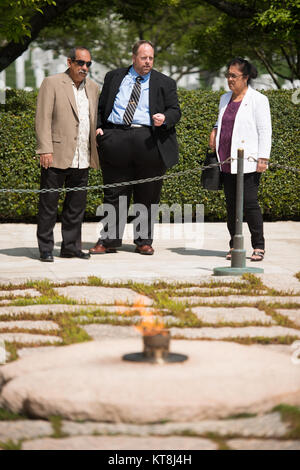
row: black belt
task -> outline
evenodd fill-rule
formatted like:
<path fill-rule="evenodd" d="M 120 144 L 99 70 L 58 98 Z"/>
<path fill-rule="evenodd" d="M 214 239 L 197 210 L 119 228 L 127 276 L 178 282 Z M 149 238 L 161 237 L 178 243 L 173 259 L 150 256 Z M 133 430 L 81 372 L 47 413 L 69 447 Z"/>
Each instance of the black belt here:
<path fill-rule="evenodd" d="M 134 129 L 149 128 L 149 129 L 152 127 L 145 125 L 138 125 L 134 124 L 128 125 L 124 124 L 116 124 L 108 122 L 104 127 L 104 129 L 114 129 L 112 128 L 119 129 L 123 129 L 125 130 Z"/>

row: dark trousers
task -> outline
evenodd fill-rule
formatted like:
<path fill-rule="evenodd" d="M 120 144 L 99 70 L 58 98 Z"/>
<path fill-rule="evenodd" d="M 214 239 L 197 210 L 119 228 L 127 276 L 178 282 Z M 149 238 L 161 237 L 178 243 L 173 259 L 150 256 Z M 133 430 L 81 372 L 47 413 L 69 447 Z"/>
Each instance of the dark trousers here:
<path fill-rule="evenodd" d="M 263 234 L 263 219 L 260 207 L 258 203 L 258 190 L 261 173 L 253 172 L 253 173 L 244 173 L 244 217 L 248 225 L 251 235 L 251 244 L 254 249 L 265 249 L 265 242 Z M 227 226 L 231 237 L 230 242 L 230 248 L 233 248 L 233 238 L 235 234 L 236 208 L 236 188 L 237 174 L 222 173 L 227 211 Z"/>
<path fill-rule="evenodd" d="M 81 230 L 86 204 L 86 191 L 72 191 L 65 193 L 64 201 L 61 219 L 62 225 L 62 242 L 61 251 L 73 253 L 81 249 Z M 38 243 L 40 252 L 52 251 L 54 246 L 53 230 L 57 219 L 57 211 L 59 196 L 60 192 L 48 192 L 44 193 L 40 193 L 37 232 Z M 66 169 L 50 168 L 47 169 L 41 168 L 41 189 L 57 188 L 68 187 L 80 187 L 87 186 L 88 180 L 88 169 L 82 169 L 70 168 Z"/>
<path fill-rule="evenodd" d="M 166 168 L 161 158 L 150 128 L 144 127 L 131 129 L 114 128 L 104 129 L 104 135 L 98 138 L 98 149 L 104 184 L 116 183 L 164 175 Z M 134 223 L 134 242 L 138 245 L 151 245 L 153 240 L 154 211 L 151 215 L 151 206 L 159 204 L 162 185 L 161 181 L 104 189 L 104 203 L 112 206 L 115 212 L 115 218 L 111 219 L 104 227 L 101 233 L 98 242 L 107 247 L 116 247 L 121 246 L 128 210 L 132 196 L 136 210 L 141 205 L 141 211 L 136 211 L 138 223 Z M 120 206 L 119 199 L 123 195 L 124 207 Z"/>

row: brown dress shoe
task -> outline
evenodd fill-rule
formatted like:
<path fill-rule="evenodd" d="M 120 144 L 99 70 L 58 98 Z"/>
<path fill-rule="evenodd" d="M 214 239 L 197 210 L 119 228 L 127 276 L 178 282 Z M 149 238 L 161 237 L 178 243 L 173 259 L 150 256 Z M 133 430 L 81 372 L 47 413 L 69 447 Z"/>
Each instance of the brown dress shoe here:
<path fill-rule="evenodd" d="M 105 247 L 104 245 L 100 244 L 96 244 L 94 247 L 89 250 L 89 253 L 92 254 L 101 254 L 112 253 L 116 253 L 116 249 Z"/>
<path fill-rule="evenodd" d="M 154 251 L 154 250 L 151 245 L 140 245 L 142 246 L 137 246 L 135 252 L 136 252 L 143 255 L 153 255 Z"/>

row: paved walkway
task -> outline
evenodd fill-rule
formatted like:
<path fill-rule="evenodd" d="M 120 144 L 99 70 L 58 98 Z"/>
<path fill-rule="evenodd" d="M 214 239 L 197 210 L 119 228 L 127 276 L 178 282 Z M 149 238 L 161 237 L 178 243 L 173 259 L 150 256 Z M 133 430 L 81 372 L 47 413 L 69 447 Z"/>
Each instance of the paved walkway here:
<path fill-rule="evenodd" d="M 294 222 L 266 223 L 267 256 L 259 266 L 264 268 L 263 275 L 238 277 L 212 277 L 212 267 L 229 265 L 225 260 L 227 234 L 225 224 L 204 224 L 196 251 L 184 245 L 196 241 L 191 237 L 192 227 L 183 237 L 172 240 L 156 239 L 154 256 L 138 256 L 128 239 L 119 253 L 94 257 L 90 261 L 56 259 L 52 264 L 38 262 L 34 225 L 0 225 L 1 250 L 0 299 L 0 362 L 5 349 L 7 363 L 0 366 L 0 448 L 43 449 L 154 449 L 158 450 L 225 449 L 300 449 L 300 283 L 298 278 L 300 253 L 299 224 Z M 141 334 L 134 327 L 149 317 L 154 322 L 162 321 L 171 333 L 170 352 L 188 355 L 187 361 L 176 364 L 154 364 L 133 363 L 122 360 L 125 354 L 139 352 L 143 349 Z M 86 250 L 95 242 L 97 224 L 85 224 L 83 237 Z M 251 253 L 248 234 L 245 234 L 247 255 Z M 55 238 L 59 244 L 59 226 Z"/>

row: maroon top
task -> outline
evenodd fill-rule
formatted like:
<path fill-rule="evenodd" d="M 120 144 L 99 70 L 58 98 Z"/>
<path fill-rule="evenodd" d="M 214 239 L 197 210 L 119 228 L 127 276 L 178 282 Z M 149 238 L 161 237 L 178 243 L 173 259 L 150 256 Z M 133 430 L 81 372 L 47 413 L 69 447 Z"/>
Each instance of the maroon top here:
<path fill-rule="evenodd" d="M 222 120 L 218 151 L 221 163 L 231 156 L 231 145 L 233 128 L 237 112 L 241 103 L 241 101 L 238 102 L 230 101 L 224 113 Z M 231 173 L 231 164 L 227 163 L 221 166 L 221 171 L 228 173 Z"/>

